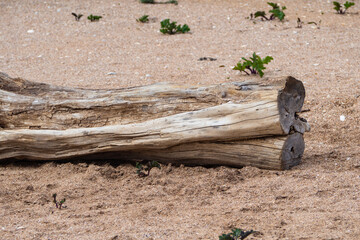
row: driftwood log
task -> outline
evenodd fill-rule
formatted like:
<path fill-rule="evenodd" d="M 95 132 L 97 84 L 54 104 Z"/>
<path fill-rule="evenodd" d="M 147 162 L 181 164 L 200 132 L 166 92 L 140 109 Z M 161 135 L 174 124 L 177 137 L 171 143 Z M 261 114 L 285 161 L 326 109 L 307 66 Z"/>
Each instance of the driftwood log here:
<path fill-rule="evenodd" d="M 55 160 L 81 157 L 112 158 L 132 160 L 151 159 L 166 163 L 171 162 L 198 165 L 219 165 L 244 166 L 248 165 L 271 169 L 287 169 L 300 162 L 304 149 L 303 133 L 310 129 L 306 121 L 298 116 L 304 102 L 305 90 L 302 82 L 292 77 L 287 77 L 262 81 L 249 81 L 207 86 L 191 86 L 162 83 L 147 86 L 109 90 L 98 90 L 67 88 L 32 82 L 17 78 L 12 78 L 0 72 L 0 159 L 12 159 Z"/>

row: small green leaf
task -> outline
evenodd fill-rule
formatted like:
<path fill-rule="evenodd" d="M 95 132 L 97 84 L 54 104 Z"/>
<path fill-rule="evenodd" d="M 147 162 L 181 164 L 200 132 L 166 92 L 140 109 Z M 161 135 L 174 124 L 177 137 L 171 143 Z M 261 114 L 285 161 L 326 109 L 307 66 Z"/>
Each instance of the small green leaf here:
<path fill-rule="evenodd" d="M 334 4 L 335 8 L 340 9 L 341 8 L 341 4 L 339 2 L 333 1 L 333 6 Z"/>
<path fill-rule="evenodd" d="M 246 66 L 244 62 L 243 64 L 239 62 L 240 63 L 236 63 L 238 64 L 232 69 L 235 70 L 244 71 L 246 68 Z"/>
<path fill-rule="evenodd" d="M 232 233 L 233 237 L 238 238 L 239 236 L 240 238 L 243 232 L 241 229 L 235 228 L 237 229 L 232 229 Z"/>
<path fill-rule="evenodd" d="M 254 18 L 261 17 L 265 17 L 266 13 L 263 11 L 257 11 L 256 13 L 255 11 Z"/>
<path fill-rule="evenodd" d="M 150 166 L 151 168 L 155 167 L 161 169 L 161 168 L 160 164 L 156 161 L 151 161 Z"/>
<path fill-rule="evenodd" d="M 233 240 L 233 238 L 229 235 L 231 234 L 221 234 L 223 235 L 219 236 L 219 240 Z"/>
<path fill-rule="evenodd" d="M 268 6 L 269 5 L 274 9 L 279 9 L 279 5 L 277 3 L 267 2 Z"/>
<path fill-rule="evenodd" d="M 136 20 L 139 22 L 140 22 L 144 23 L 149 22 L 149 18 L 148 20 L 149 15 L 144 15 Z"/>
<path fill-rule="evenodd" d="M 137 169 L 142 170 L 143 169 L 143 165 L 139 162 L 136 162 L 136 166 L 135 166 Z"/>
<path fill-rule="evenodd" d="M 335 1 L 333 1 L 334 9 L 339 13 L 341 13 L 342 12 L 341 8 L 342 8 L 340 3 Z"/>
<path fill-rule="evenodd" d="M 264 64 L 268 64 L 272 59 L 273 61 L 273 57 L 269 56 L 266 56 L 263 60 L 263 62 Z"/>
<path fill-rule="evenodd" d="M 262 70 L 258 70 L 259 76 L 262 78 L 264 74 Z M 265 69 L 265 68 L 264 67 L 264 69 Z"/>
<path fill-rule="evenodd" d="M 275 9 L 268 11 L 273 14 L 273 16 L 277 18 L 281 21 L 285 18 L 285 14 L 282 10 L 278 9 Z"/>
<path fill-rule="evenodd" d="M 184 33 L 191 31 L 190 30 L 190 29 L 187 24 L 184 24 L 181 28 L 181 32 Z"/>
<path fill-rule="evenodd" d="M 345 10 L 346 10 L 352 6 L 356 5 L 355 4 L 354 2 L 348 2 L 348 1 L 344 4 Z"/>

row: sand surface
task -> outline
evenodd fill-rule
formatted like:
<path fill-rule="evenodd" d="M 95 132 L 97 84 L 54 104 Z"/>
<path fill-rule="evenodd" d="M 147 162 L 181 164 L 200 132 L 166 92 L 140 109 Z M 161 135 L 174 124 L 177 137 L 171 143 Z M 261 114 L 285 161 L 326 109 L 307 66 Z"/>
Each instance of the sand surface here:
<path fill-rule="evenodd" d="M 265 71 L 265 77 L 291 75 L 304 82 L 307 93 L 304 109 L 311 109 L 303 115 L 312 126 L 312 131 L 305 135 L 306 148 L 302 164 L 288 171 L 271 171 L 248 167 L 240 169 L 221 167 L 216 168 L 163 166 L 161 170 L 155 169 L 146 179 L 137 177 L 134 166 L 117 162 L 99 162 L 35 163 L 0 163 L 0 239 L 214 239 L 233 228 L 258 231 L 246 239 L 360 239 L 360 28 L 359 1 L 344 15 L 335 14 L 331 1 L 281 1 L 287 8 L 285 22 L 273 21 L 269 22 L 245 19 L 252 12 L 270 9 L 265 1 L 225 0 L 180 0 L 178 5 L 167 4 L 145 5 L 136 0 L 42 1 L 2 0 L 0 4 L 0 71 L 15 77 L 57 85 L 87 88 L 115 88 L 136 86 L 160 82 L 184 82 L 208 84 L 245 80 L 247 75 L 231 69 L 243 56 L 248 57 L 255 51 L 262 56 L 271 55 L 274 59 Z M 166 18 L 189 25 L 192 33 L 169 36 L 159 33 L 160 21 Z M 54 192 L 66 200 L 66 208 L 59 210 L 55 208 L 51 196 Z M 90 22 L 85 18 L 90 14 L 104 16 L 99 22 Z M 150 23 L 142 24 L 135 21 L 146 13 L 151 19 Z M 83 13 L 84 17 L 77 23 L 70 12 Z M 298 16 L 305 22 L 302 28 L 295 28 Z M 217 61 L 197 61 L 202 57 L 213 57 Z M 307 22 L 320 22 L 320 28 Z M 340 121 L 340 115 L 345 116 L 345 121 Z"/>

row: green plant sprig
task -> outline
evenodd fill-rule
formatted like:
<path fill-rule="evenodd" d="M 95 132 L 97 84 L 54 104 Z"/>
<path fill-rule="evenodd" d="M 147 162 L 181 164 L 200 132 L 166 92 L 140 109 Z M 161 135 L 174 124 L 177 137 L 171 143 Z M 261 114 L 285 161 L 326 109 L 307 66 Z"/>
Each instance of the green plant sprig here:
<path fill-rule="evenodd" d="M 65 198 L 61 199 L 63 200 L 57 201 L 56 196 L 57 198 L 57 194 L 55 193 L 51 196 L 53 197 L 53 201 L 58 209 L 62 209 L 62 205 L 65 203 L 66 199 Z"/>
<path fill-rule="evenodd" d="M 161 169 L 161 168 L 160 164 L 156 161 L 149 161 L 145 163 L 145 165 L 139 162 L 137 162 L 135 168 L 136 166 L 137 170 L 136 173 L 141 177 L 145 177 L 149 176 L 151 169 L 156 167 L 157 168 Z"/>
<path fill-rule="evenodd" d="M 263 59 L 254 52 L 252 57 L 250 57 L 250 60 L 243 57 L 244 62 L 238 62 L 236 66 L 232 69 L 235 70 L 239 70 L 240 72 L 244 72 L 248 75 L 253 74 L 259 74 L 261 78 L 264 75 L 263 70 L 267 68 L 263 65 L 267 64 L 273 60 L 273 57 L 269 56 L 267 56 L 264 58 Z M 250 73 L 246 71 L 247 70 L 251 71 L 250 72 Z"/>
<path fill-rule="evenodd" d="M 244 239 L 254 232 L 253 230 L 248 231 L 244 231 L 240 229 L 236 228 L 237 229 L 232 229 L 232 232 L 227 234 L 221 234 L 223 235 L 219 236 L 219 240 L 242 240 Z"/>
<path fill-rule="evenodd" d="M 148 19 L 149 15 L 143 15 L 143 16 L 135 20 L 138 22 L 144 23 L 149 22 L 149 17 Z"/>
<path fill-rule="evenodd" d="M 345 14 L 346 10 L 352 6 L 356 5 L 354 4 L 356 3 L 347 1 L 344 3 L 344 10 L 343 7 L 339 2 L 333 1 L 334 8 L 337 12 L 339 14 Z"/>
<path fill-rule="evenodd" d="M 90 15 L 86 18 L 92 22 L 97 21 L 99 21 L 102 17 L 103 16 L 99 16 L 90 14 Z"/>
<path fill-rule="evenodd" d="M 260 17 L 264 20 L 270 21 L 275 19 L 277 18 L 281 21 L 285 18 L 285 14 L 283 10 L 284 10 L 287 8 L 284 6 L 280 8 L 280 7 L 277 3 L 267 2 L 268 5 L 272 7 L 272 8 L 273 9 L 269 10 L 270 15 L 271 13 L 270 17 L 267 17 L 265 11 L 258 11 L 254 13 L 256 14 L 250 14 L 252 20 L 253 15 L 254 17 L 255 18 Z"/>
<path fill-rule="evenodd" d="M 160 22 L 161 26 L 160 32 L 164 34 L 170 34 L 170 35 L 178 33 L 185 33 L 190 31 L 190 29 L 187 24 L 184 24 L 183 26 L 175 24 L 178 22 L 171 22 L 170 19 L 166 19 Z"/>

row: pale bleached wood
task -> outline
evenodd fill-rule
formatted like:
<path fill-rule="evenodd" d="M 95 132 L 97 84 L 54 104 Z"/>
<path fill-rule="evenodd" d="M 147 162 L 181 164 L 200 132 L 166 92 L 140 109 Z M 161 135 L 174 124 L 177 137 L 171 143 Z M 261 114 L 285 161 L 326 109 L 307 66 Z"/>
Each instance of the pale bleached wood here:
<path fill-rule="evenodd" d="M 81 159 L 92 160 L 97 160 L 138 161 L 146 161 L 155 160 L 166 164 L 170 163 L 178 165 L 183 164 L 193 166 L 215 166 L 224 165 L 236 167 L 252 166 L 265 169 L 276 170 L 285 170 L 300 164 L 304 152 L 305 146 L 303 135 L 299 133 L 294 133 L 287 136 L 277 136 L 265 138 L 236 141 L 222 142 L 201 142 L 177 145 L 166 149 L 149 150 L 141 151 L 107 152 L 88 155 L 84 155 Z"/>
<path fill-rule="evenodd" d="M 10 159 L 51 160 L 69 159 L 82 157 L 84 159 L 111 159 L 131 161 L 154 160 L 164 163 L 171 163 L 191 165 L 202 165 L 206 166 L 221 165 L 234 166 L 232 167 L 252 166 L 266 169 L 279 170 L 285 170 L 297 165 L 300 163 L 305 147 L 302 134 L 298 133 L 294 133 L 286 136 L 276 136 L 265 138 L 235 141 L 215 142 L 205 142 L 185 143 L 166 148 L 155 149 L 139 147 L 135 149 L 127 148 L 123 146 L 119 146 L 114 142 L 107 141 L 101 145 L 88 141 L 88 138 L 79 139 L 69 147 L 67 141 L 62 141 L 59 137 L 55 142 L 38 135 L 37 144 L 27 136 L 23 136 L 22 143 L 14 139 L 8 138 L 5 142 L 8 146 L 0 144 L 0 159 Z M 24 144 L 27 140 L 30 144 Z M 4 140 L 2 135 L 0 139 Z"/>
<path fill-rule="evenodd" d="M 59 87 L 12 78 L 4 74 L 0 74 L 0 159 L 14 158 L 21 159 L 54 160 L 109 153 L 116 154 L 144 153 L 142 157 L 157 153 L 172 156 L 170 149 L 174 149 L 178 146 L 192 146 L 197 147 L 204 143 L 219 146 L 219 153 L 223 150 L 223 155 L 232 156 L 224 162 L 210 158 L 208 165 L 215 164 L 244 165 L 251 157 L 235 164 L 230 159 L 243 158 L 236 150 L 227 148 L 230 142 L 272 136 L 276 137 L 269 141 L 282 142 L 283 147 L 286 141 L 278 137 L 280 134 L 284 136 L 292 132 L 303 132 L 309 130 L 309 125 L 295 114 L 300 111 L 306 94 L 301 82 L 291 77 L 267 80 L 268 84 L 252 81 L 206 86 L 183 86 L 171 84 L 158 84 L 140 87 L 114 90 L 90 90 Z M 288 166 L 282 163 L 280 147 L 274 152 L 273 148 L 267 148 L 265 141 L 263 149 L 269 149 L 268 154 L 278 155 L 274 158 L 278 159 L 276 164 L 269 163 L 268 168 L 280 169 L 279 165 Z M 257 153 L 262 151 L 255 151 L 253 155 L 254 162 L 258 161 Z M 296 157 L 292 157 L 286 162 L 291 162 Z M 213 154 L 218 158 L 224 158 L 220 155 Z M 241 149 L 247 144 L 239 144 Z"/>
<path fill-rule="evenodd" d="M 285 77 L 274 79 L 256 79 L 238 82 L 207 86 L 193 86 L 162 83 L 146 86 L 122 89 L 103 90 L 80 89 L 60 87 L 27 81 L 19 78 L 12 78 L 0 72 L 0 127 L 4 129 L 16 129 L 21 128 L 62 130 L 71 128 L 96 127 L 124 124 L 139 123 L 152 119 L 160 118 L 181 113 L 199 110 L 231 102 L 235 104 L 250 104 L 269 99 L 269 95 L 272 95 L 272 99 L 278 110 L 279 124 L 285 134 L 288 134 L 292 126 L 299 126 L 297 131 L 302 131 L 303 123 L 298 121 L 295 113 L 301 111 L 305 95 L 305 90 L 301 82 L 291 77 Z"/>
<path fill-rule="evenodd" d="M 156 149 L 162 149 L 183 143 L 205 141 L 228 141 L 276 135 L 282 135 L 283 131 L 279 123 L 279 115 L 277 109 L 276 95 L 272 93 L 264 96 L 262 100 L 255 103 L 241 104 L 228 103 L 192 112 L 176 114 L 170 116 L 146 121 L 139 123 L 88 128 L 73 128 L 64 130 L 30 129 L 0 130 L 0 158 L 5 158 L 2 153 L 6 152 L 13 157 L 17 156 L 17 149 L 23 153 L 25 146 L 34 153 L 38 149 L 35 155 L 39 158 L 44 158 L 52 159 L 69 157 L 94 152 Z"/>
<path fill-rule="evenodd" d="M 302 134 L 297 133 L 286 136 L 282 136 L 247 140 L 223 142 L 207 142 L 184 144 L 161 150 L 135 151 L 126 152 L 115 157 L 127 160 L 157 160 L 166 163 L 170 163 L 192 165 L 202 165 L 206 166 L 221 165 L 225 165 L 237 167 L 250 166 L 275 170 L 285 170 L 290 168 L 299 164 L 304 153 L 305 145 Z M 115 158 L 110 153 L 107 158 Z"/>

